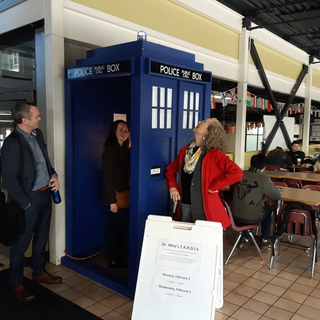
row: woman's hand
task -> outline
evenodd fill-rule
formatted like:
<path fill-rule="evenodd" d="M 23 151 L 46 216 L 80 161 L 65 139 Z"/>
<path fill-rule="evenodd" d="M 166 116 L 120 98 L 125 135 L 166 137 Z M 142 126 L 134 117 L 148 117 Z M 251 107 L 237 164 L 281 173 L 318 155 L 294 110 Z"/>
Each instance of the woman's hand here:
<path fill-rule="evenodd" d="M 180 200 L 180 195 L 177 189 L 178 188 L 173 187 L 169 189 L 171 199 L 176 202 Z"/>
<path fill-rule="evenodd" d="M 118 209 L 118 207 L 116 203 L 112 203 L 114 204 L 110 204 L 110 211 L 114 213 L 117 213 Z"/>

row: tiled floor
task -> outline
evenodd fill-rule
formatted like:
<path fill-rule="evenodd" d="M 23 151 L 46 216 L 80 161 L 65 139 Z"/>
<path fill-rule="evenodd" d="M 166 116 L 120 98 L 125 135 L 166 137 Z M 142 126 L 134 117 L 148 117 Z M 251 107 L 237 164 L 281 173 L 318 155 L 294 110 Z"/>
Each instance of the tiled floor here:
<path fill-rule="evenodd" d="M 264 261 L 258 256 L 255 248 L 252 243 L 248 252 L 242 252 L 237 249 L 227 266 L 224 267 L 224 307 L 216 310 L 216 320 L 285 320 L 290 319 L 295 320 L 320 319 L 320 263 L 316 266 L 314 278 L 310 279 L 311 253 L 298 249 L 281 245 L 281 253 L 276 257 L 272 270 L 268 269 L 270 251 L 263 253 Z M 51 290 L 105 320 L 125 320 L 131 317 L 133 302 L 125 297 L 64 267 L 47 264 L 47 271 L 63 278 L 63 283 L 47 286 Z M 234 241 L 231 231 L 227 231 L 224 236 L 224 253 L 226 257 Z M 5 255 L 0 255 L 0 262 L 6 266 L 0 268 L 8 268 L 9 260 Z M 311 240 L 302 238 L 296 240 L 301 244 L 310 244 Z M 31 277 L 31 268 L 25 268 L 25 277 Z"/>

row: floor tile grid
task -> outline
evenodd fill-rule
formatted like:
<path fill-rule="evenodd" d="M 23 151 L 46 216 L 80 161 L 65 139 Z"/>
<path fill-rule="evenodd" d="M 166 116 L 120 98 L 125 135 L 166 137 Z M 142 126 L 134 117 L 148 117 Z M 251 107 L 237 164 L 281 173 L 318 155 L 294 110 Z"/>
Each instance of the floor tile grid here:
<path fill-rule="evenodd" d="M 265 319 L 319 319 L 315 306 L 320 305 L 320 292 L 318 288 L 320 277 L 315 275 L 314 280 L 310 280 L 311 253 L 294 248 L 281 245 L 281 253 L 275 258 L 275 262 L 280 260 L 279 264 L 275 263 L 272 270 L 268 270 L 270 256 L 270 252 L 263 253 L 265 260 L 263 263 L 258 255 L 255 248 L 251 248 L 248 252 L 235 252 L 232 259 L 228 265 L 223 268 L 226 273 L 224 280 L 225 286 L 231 286 L 227 279 L 232 279 L 237 281 L 232 290 L 226 290 L 225 300 L 225 304 L 223 308 L 217 311 L 217 319 L 238 319 L 240 320 L 250 318 Z M 234 243 L 234 239 L 225 235 L 224 244 L 224 252 L 226 256 Z M 249 267 L 247 274 L 250 274 L 252 269 L 258 270 L 246 279 L 242 277 L 238 277 L 231 274 L 234 273 L 246 274 L 243 266 Z M 261 278 L 262 272 L 266 274 L 270 273 L 270 277 L 263 277 L 265 284 L 250 282 L 253 278 Z M 262 294 L 261 300 L 273 297 L 273 301 L 268 299 L 269 304 L 260 305 L 255 298 L 259 299 L 259 293 Z M 252 286 L 259 285 L 259 291 L 255 292 L 253 287 L 250 293 L 243 291 L 246 285 Z M 258 305 L 260 315 L 251 311 Z M 295 290 L 304 291 L 309 295 L 303 295 Z M 291 266 L 290 272 L 282 271 Z M 320 271 L 320 267 L 316 265 L 316 271 Z M 300 275 L 296 276 L 297 270 L 298 268 Z M 257 262 L 261 265 L 256 267 Z"/>
<path fill-rule="evenodd" d="M 216 310 L 216 320 L 236 320 L 251 319 L 268 320 L 272 319 L 276 320 L 293 319 L 291 320 L 320 319 L 320 264 L 316 266 L 314 280 L 310 279 L 311 253 L 281 244 L 281 253 L 276 256 L 273 268 L 269 270 L 270 251 L 263 253 L 264 261 L 262 261 L 253 244 L 247 253 L 236 249 L 228 265 L 224 267 L 224 308 Z M 62 266 L 55 266 L 49 263 L 45 266 L 50 273 L 62 276 L 63 280 L 61 284 L 46 286 L 51 290 L 75 303 L 101 318 L 107 320 L 125 320 L 131 317 L 133 302 L 109 289 L 97 283 Z M 227 231 L 224 236 L 224 256 L 226 257 L 235 241 L 232 235 Z M 5 265 L 0 270 L 9 268 L 9 258 L 0 255 L 0 263 Z M 31 279 L 32 273 L 30 268 L 25 268 L 25 276 Z M 304 239 L 297 238 L 293 241 L 305 244 L 311 244 Z"/>

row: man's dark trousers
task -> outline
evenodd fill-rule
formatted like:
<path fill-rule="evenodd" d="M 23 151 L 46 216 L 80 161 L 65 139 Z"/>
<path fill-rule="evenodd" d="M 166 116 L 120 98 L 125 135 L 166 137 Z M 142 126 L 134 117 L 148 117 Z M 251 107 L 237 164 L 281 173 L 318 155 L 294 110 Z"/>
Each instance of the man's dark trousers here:
<path fill-rule="evenodd" d="M 52 203 L 50 189 L 43 191 L 35 191 L 31 192 L 32 205 L 25 210 L 25 229 L 23 233 L 17 237 L 11 247 L 10 260 L 10 281 L 13 286 L 18 286 L 22 284 L 23 278 L 23 272 L 24 254 L 27 250 L 30 244 L 33 234 L 32 258 L 31 265 L 33 272 L 33 276 L 38 276 L 45 273 L 45 263 L 46 245 L 48 240 L 52 208 Z"/>

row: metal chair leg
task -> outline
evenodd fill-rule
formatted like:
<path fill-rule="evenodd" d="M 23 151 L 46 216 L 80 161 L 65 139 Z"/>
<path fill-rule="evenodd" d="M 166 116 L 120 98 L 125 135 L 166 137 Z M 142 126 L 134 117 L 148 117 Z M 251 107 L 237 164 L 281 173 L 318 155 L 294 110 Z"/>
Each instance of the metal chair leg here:
<path fill-rule="evenodd" d="M 248 230 L 249 234 L 253 241 L 260 255 L 262 260 L 264 260 L 264 259 L 262 255 L 261 251 L 257 243 L 256 242 L 256 241 L 253 235 L 252 235 L 251 231 Z"/>
<path fill-rule="evenodd" d="M 311 274 L 311 278 L 313 278 L 314 274 L 315 264 L 317 253 L 317 242 L 315 238 L 313 241 L 313 252 L 312 259 Z"/>
<path fill-rule="evenodd" d="M 242 234 L 242 232 L 240 232 L 235 244 L 231 250 L 228 256 L 226 262 L 225 260 L 225 264 L 226 266 L 233 253 L 237 245 L 241 238 Z"/>
<path fill-rule="evenodd" d="M 269 268 L 270 271 L 272 268 L 273 262 L 275 255 L 275 247 L 278 242 L 279 251 L 280 253 L 280 239 L 277 238 L 274 242 L 273 241 L 272 247 L 273 245 L 272 250 L 270 261 Z"/>

